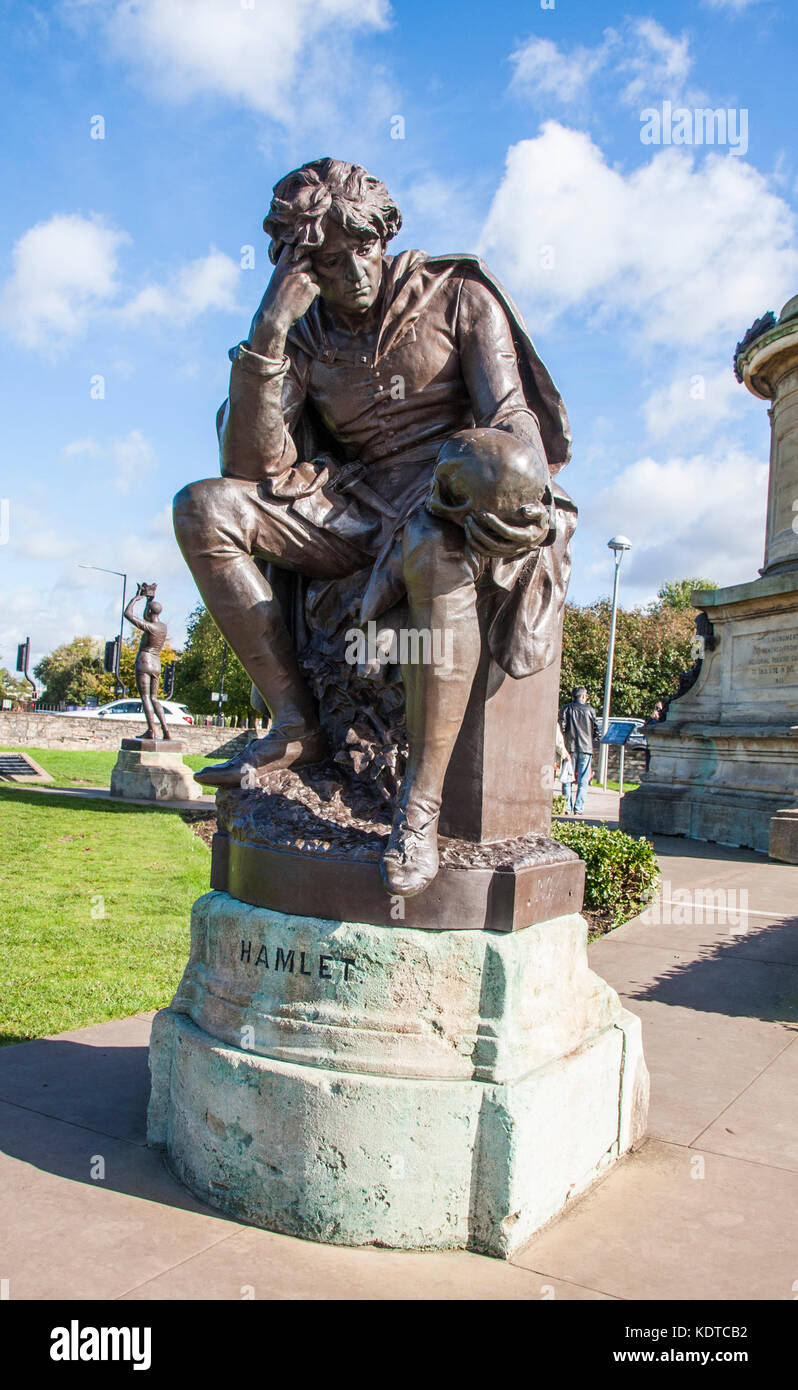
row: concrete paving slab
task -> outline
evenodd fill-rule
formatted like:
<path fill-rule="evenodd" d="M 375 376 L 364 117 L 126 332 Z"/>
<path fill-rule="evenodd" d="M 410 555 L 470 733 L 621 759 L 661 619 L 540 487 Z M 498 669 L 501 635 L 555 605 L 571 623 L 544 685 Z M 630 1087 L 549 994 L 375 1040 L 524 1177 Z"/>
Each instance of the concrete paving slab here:
<path fill-rule="evenodd" d="M 747 891 L 749 909 L 761 910 L 788 917 L 798 913 L 798 866 L 778 863 L 750 850 L 686 840 L 678 837 L 654 837 L 653 844 L 659 860 L 666 897 L 671 896 L 666 889 L 719 887 Z"/>
<path fill-rule="evenodd" d="M 713 1124 L 700 1135 L 697 1142 L 701 1149 L 749 1160 L 798 1172 L 798 1038 L 778 1055 L 741 1095 L 728 1106 Z"/>
<path fill-rule="evenodd" d="M 668 945 L 655 942 L 642 946 L 613 932 L 592 944 L 589 955 L 591 966 L 629 999 L 633 1010 L 638 1002 L 652 1001 L 709 1014 L 768 1021 L 794 1027 L 798 1024 L 798 967 L 765 960 L 751 959 L 733 945 L 710 949 L 706 952 L 675 951 Z M 660 928 L 660 940 L 667 937 L 667 928 Z"/>
<path fill-rule="evenodd" d="M 146 1013 L 0 1049 L 0 1100 L 17 1104 L 31 1110 L 95 1130 L 103 1134 L 141 1144 L 146 1144 L 145 1119 L 149 1092 L 148 1047 L 153 1013 Z"/>
<path fill-rule="evenodd" d="M 789 1044 L 792 1035 L 777 1025 L 754 1020 L 711 1016 L 669 1006 L 632 1000 L 628 1004 L 641 1017 L 645 1055 L 651 1078 L 651 1096 L 648 1131 L 651 1136 L 689 1146 Z"/>
<path fill-rule="evenodd" d="M 125 1300 L 240 1300 L 246 1297 L 259 1301 L 313 1300 L 543 1300 L 591 1301 L 605 1299 L 606 1295 L 581 1285 L 550 1279 L 505 1262 L 465 1252 L 421 1253 L 327 1246 L 248 1228 L 125 1294 Z"/>
<path fill-rule="evenodd" d="M 665 936 L 668 944 L 679 955 L 709 956 L 714 948 L 721 958 L 726 948 L 733 949 L 733 959 L 749 959 L 798 967 L 798 915 L 784 919 L 764 912 L 747 911 L 733 906 L 714 907 L 699 900 L 687 908 L 683 903 L 654 901 L 642 915 L 626 923 L 608 938 L 644 946 L 661 945 Z"/>
<path fill-rule="evenodd" d="M 116 1299 L 132 1286 L 153 1278 L 241 1228 L 204 1208 L 168 1173 L 160 1157 L 152 1151 L 0 1101 L 0 1129 L 3 1151 L 0 1155 L 0 1230 L 2 1234 L 2 1275 L 9 1280 L 10 1299 Z M 98 1171 L 98 1158 L 105 1162 L 105 1178 L 93 1181 L 90 1173 Z"/>
<path fill-rule="evenodd" d="M 590 966 L 616 989 L 628 1007 L 642 1019 L 645 1056 L 651 1077 L 650 1135 L 677 1143 L 690 1145 L 793 1040 L 798 999 L 798 973 L 795 969 L 726 953 L 725 948 L 676 951 L 660 945 L 641 945 L 626 936 L 630 923 L 592 944 L 589 951 Z M 652 941 L 667 935 L 668 927 L 652 928 Z"/>
<path fill-rule="evenodd" d="M 619 1298 L 692 1300 L 723 1299 L 792 1301 L 798 1268 L 798 1228 L 794 1215 L 798 1201 L 798 1174 L 652 1140 L 641 1150 L 622 1161 L 607 1180 L 593 1189 L 556 1223 L 533 1239 L 512 1262 L 555 1278 L 600 1287 Z"/>

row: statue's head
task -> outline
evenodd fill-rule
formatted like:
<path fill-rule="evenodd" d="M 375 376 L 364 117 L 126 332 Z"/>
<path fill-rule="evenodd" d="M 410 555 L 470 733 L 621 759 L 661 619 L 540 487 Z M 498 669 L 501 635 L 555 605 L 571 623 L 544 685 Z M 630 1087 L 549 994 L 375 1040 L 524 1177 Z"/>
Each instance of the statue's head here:
<path fill-rule="evenodd" d="M 158 602 L 154 600 L 149 600 L 145 606 L 145 616 L 149 618 L 157 618 L 162 611 L 162 605 Z"/>
<path fill-rule="evenodd" d="M 270 238 L 269 257 L 275 264 L 286 246 L 310 255 L 323 300 L 356 314 L 368 311 L 378 297 L 382 276 L 382 257 L 389 240 L 397 234 L 402 224 L 401 214 L 384 184 L 358 165 L 329 158 L 312 161 L 285 176 L 274 187 L 271 205 L 263 225 Z"/>

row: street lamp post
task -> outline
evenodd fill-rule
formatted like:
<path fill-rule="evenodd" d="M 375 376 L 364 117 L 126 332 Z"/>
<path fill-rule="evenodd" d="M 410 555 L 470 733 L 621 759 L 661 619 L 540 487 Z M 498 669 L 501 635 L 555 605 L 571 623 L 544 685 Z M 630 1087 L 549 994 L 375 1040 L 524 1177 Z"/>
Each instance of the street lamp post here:
<path fill-rule="evenodd" d="M 126 592 L 126 583 L 127 577 L 126 573 L 115 571 L 94 565 L 81 563 L 78 567 L 91 569 L 101 572 L 113 574 L 123 579 L 121 612 L 119 638 L 119 654 L 115 669 L 116 696 L 119 697 L 120 693 L 124 695 L 126 691 L 121 680 L 120 670 L 121 654 L 124 632 L 124 619 Z"/>
<path fill-rule="evenodd" d="M 223 708 L 225 697 L 224 688 L 227 654 L 227 642 L 224 640 L 222 650 L 221 667 L 219 689 L 218 714 L 218 724 L 221 728 L 224 724 L 224 712 Z"/>
<path fill-rule="evenodd" d="M 620 566 L 623 553 L 631 549 L 631 543 L 626 537 L 619 535 L 609 541 L 608 546 L 615 554 L 615 567 L 609 641 L 605 681 L 602 726 L 602 738 L 606 734 L 609 724 L 617 614 Z M 602 742 L 600 746 L 599 761 L 599 777 L 603 789 L 606 791 L 608 766 L 608 745 Z"/>

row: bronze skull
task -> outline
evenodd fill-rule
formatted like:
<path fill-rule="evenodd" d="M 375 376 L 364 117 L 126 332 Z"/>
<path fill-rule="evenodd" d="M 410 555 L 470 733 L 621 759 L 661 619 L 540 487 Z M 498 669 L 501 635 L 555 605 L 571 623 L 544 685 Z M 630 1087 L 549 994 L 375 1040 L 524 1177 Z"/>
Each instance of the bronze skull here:
<path fill-rule="evenodd" d="M 472 550 L 482 557 L 515 558 L 541 545 L 550 544 L 554 538 L 555 514 L 546 459 L 527 441 L 495 428 L 473 428 L 452 435 L 439 451 L 427 506 L 432 513 L 460 525 Z"/>

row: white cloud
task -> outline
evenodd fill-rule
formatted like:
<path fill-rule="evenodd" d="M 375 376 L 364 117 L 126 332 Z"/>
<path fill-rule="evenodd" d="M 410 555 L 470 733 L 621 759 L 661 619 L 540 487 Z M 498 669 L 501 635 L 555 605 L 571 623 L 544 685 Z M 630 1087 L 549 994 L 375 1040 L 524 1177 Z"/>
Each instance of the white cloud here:
<path fill-rule="evenodd" d="M 99 457 L 102 453 L 101 447 L 90 437 L 85 438 L 73 441 L 66 445 L 62 451 L 62 456 L 65 461 L 75 457 L 79 457 L 84 455 L 90 457 Z"/>
<path fill-rule="evenodd" d="M 128 494 L 134 486 L 138 486 L 154 467 L 155 460 L 152 447 L 139 430 L 133 429 L 126 437 L 112 441 L 108 453 L 114 471 L 113 480 L 115 488 L 122 494 Z"/>
<path fill-rule="evenodd" d="M 629 19 L 620 29 L 606 28 L 600 42 L 592 47 L 577 45 L 568 52 L 548 38 L 531 37 L 510 56 L 514 71 L 510 89 L 534 101 L 557 102 L 566 105 L 584 103 L 590 81 L 600 73 L 617 85 L 624 78 L 616 93 L 620 100 L 632 105 L 667 98 L 676 101 L 683 97 L 692 64 L 688 35 L 673 36 L 653 18 Z"/>
<path fill-rule="evenodd" d="M 242 104 L 287 126 L 304 117 L 306 107 L 341 94 L 340 81 L 347 43 L 353 34 L 385 30 L 391 14 L 387 0 L 258 0 L 246 7 L 237 0 L 75 0 L 68 8 L 74 16 L 101 20 L 115 54 L 136 66 L 164 98 L 181 101 L 208 94 Z M 331 79 L 327 87 L 318 80 L 325 71 Z"/>
<path fill-rule="evenodd" d="M 514 71 L 511 87 L 515 92 L 535 99 L 540 97 L 553 98 L 566 104 L 584 97 L 585 87 L 591 77 L 605 66 L 614 45 L 610 30 L 606 32 L 604 41 L 593 49 L 580 45 L 567 54 L 551 39 L 532 37 L 511 55 Z"/>
<path fill-rule="evenodd" d="M 691 344 L 726 337 L 730 348 L 753 318 L 790 295 L 798 275 L 798 243 L 794 217 L 787 203 L 770 191 L 768 180 L 740 156 L 709 154 L 699 163 L 687 149 L 663 149 L 628 174 L 610 165 L 588 135 L 550 120 L 537 138 L 520 142 L 508 151 L 505 173 L 491 205 L 481 236 L 481 251 L 495 262 L 497 271 L 531 304 L 532 327 L 539 331 L 571 308 L 639 335 L 652 344 Z"/>
<path fill-rule="evenodd" d="M 136 294 L 119 312 L 120 319 L 129 325 L 147 319 L 167 319 L 179 326 L 183 326 L 202 313 L 215 310 L 234 311 L 237 307 L 235 295 L 241 273 L 239 264 L 226 254 L 213 249 L 205 256 L 195 259 L 175 272 L 166 283 L 151 283 Z"/>
<path fill-rule="evenodd" d="M 150 474 L 155 464 L 155 455 L 151 445 L 138 429 L 133 429 L 126 436 L 112 439 L 105 444 L 101 444 L 89 437 L 69 442 L 62 451 L 62 458 L 65 464 L 72 463 L 76 470 L 80 465 L 78 460 L 89 459 L 93 461 L 93 475 L 102 477 L 106 483 L 109 479 L 119 493 L 126 495 Z"/>
<path fill-rule="evenodd" d="M 13 270 L 0 295 L 0 321 L 13 338 L 27 347 L 42 350 L 48 355 L 56 353 L 70 340 L 85 334 L 92 314 L 117 294 L 117 254 L 120 246 L 130 240 L 126 233 L 108 226 L 100 217 L 56 214 L 48 220 L 37 223 L 21 236 L 13 249 Z"/>
<path fill-rule="evenodd" d="M 761 2 L 761 0 L 704 0 L 702 2 L 710 8 L 728 11 L 739 14 Z"/>
<path fill-rule="evenodd" d="M 686 368 L 665 387 L 652 393 L 644 403 L 643 412 L 648 436 L 654 439 L 667 439 L 686 431 L 693 441 L 707 437 L 723 422 L 734 416 L 741 415 L 749 398 L 735 378 L 731 366 L 712 372 L 691 372 Z"/>
<path fill-rule="evenodd" d="M 582 509 L 581 526 L 605 539 L 605 534 L 624 533 L 633 541 L 633 549 L 625 563 L 626 584 L 650 594 L 666 579 L 699 574 L 723 584 L 754 579 L 762 562 L 768 471 L 768 464 L 749 455 L 739 448 L 719 446 L 709 452 L 658 460 L 648 455 L 625 468 Z"/>
<path fill-rule="evenodd" d="M 662 96 L 676 100 L 682 96 L 692 64 L 688 37 L 684 34 L 676 38 L 653 19 L 645 18 L 635 21 L 632 26 L 633 42 L 628 53 L 619 64 L 620 71 L 631 73 L 622 93 L 622 99 L 632 105 L 644 101 L 646 105 Z"/>
<path fill-rule="evenodd" d="M 165 283 L 151 282 L 120 307 L 114 304 L 123 291 L 118 260 L 119 248 L 132 240 L 126 232 L 109 226 L 100 217 L 75 214 L 58 214 L 33 226 L 20 237 L 13 250 L 13 269 L 0 293 L 0 323 L 14 340 L 49 357 L 55 356 L 102 319 L 135 326 L 147 321 L 166 319 L 182 327 L 205 311 L 236 311 L 236 291 L 241 271 L 237 261 L 215 249 L 175 269 Z"/>

